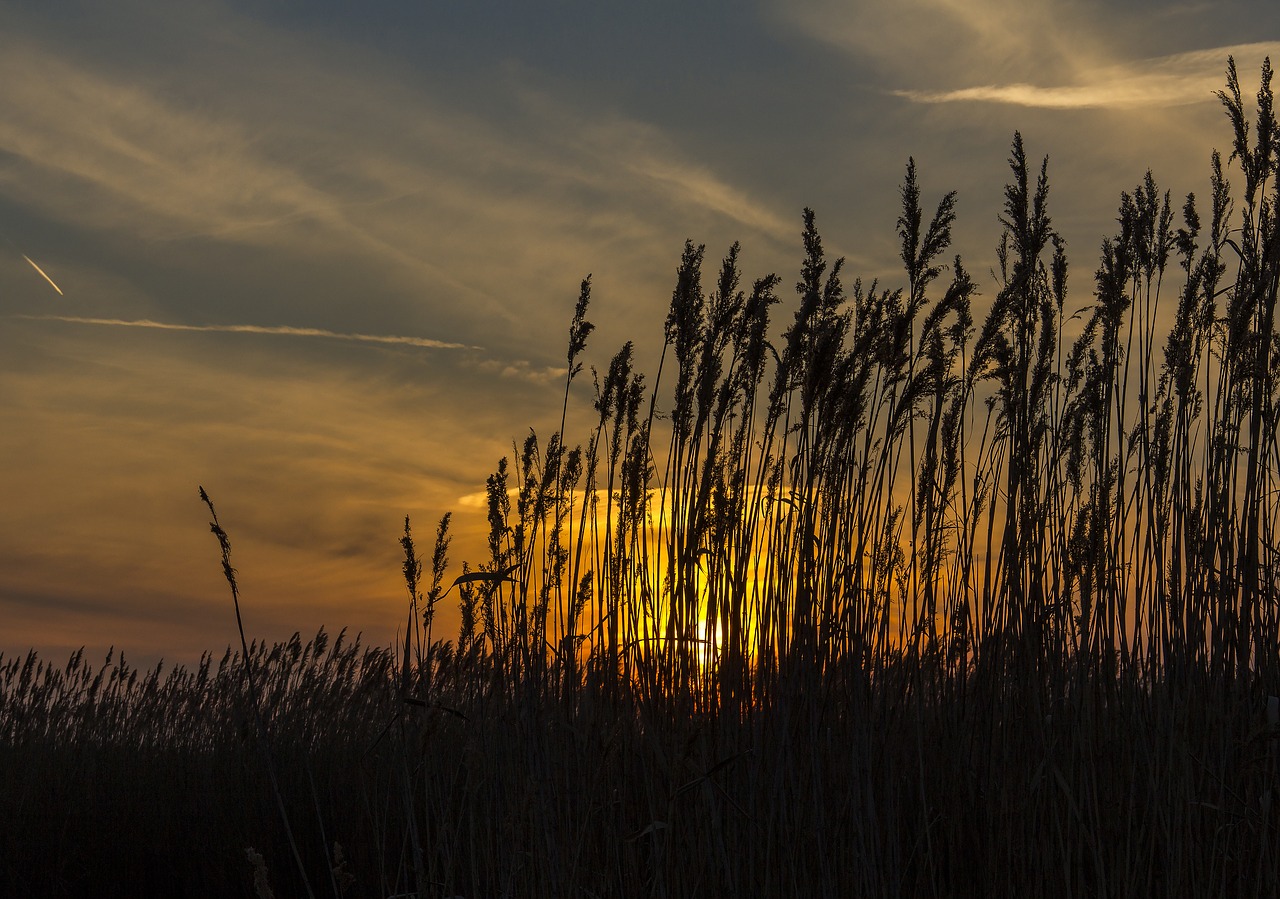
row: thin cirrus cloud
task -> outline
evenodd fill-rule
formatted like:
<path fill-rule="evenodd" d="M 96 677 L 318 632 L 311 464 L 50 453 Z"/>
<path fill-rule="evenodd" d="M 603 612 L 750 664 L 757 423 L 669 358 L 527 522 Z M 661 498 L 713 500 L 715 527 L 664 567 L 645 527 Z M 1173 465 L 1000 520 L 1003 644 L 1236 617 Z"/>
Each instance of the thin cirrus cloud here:
<path fill-rule="evenodd" d="M 233 67 L 224 58 L 163 85 L 152 85 L 145 72 L 126 73 L 85 61 L 33 39 L 0 38 L 0 76 L 9 87 L 0 96 L 0 179 L 8 196 L 55 219 L 131 235 L 149 244 L 201 238 L 314 255 L 337 251 L 379 260 L 400 291 L 423 284 L 466 300 L 483 313 L 504 308 L 505 282 L 493 272 L 484 248 L 498 246 L 546 274 L 577 269 L 593 247 L 611 242 L 645 253 L 667 237 L 662 227 L 676 209 L 788 240 L 793 226 L 707 166 L 689 158 L 656 127 L 620 116 L 586 116 L 525 86 L 515 89 L 519 121 L 500 121 L 467 111 L 466 97 L 436 98 L 424 89 L 400 84 L 375 61 L 333 76 L 315 47 L 282 40 L 266 26 L 243 24 Z M 219 82 L 221 105 L 183 102 L 183 94 Z M 287 111 L 288 130 L 275 123 Z M 281 70 L 294 74 L 278 85 Z"/>
<path fill-rule="evenodd" d="M 931 82 L 962 80 L 979 71 L 1007 75 L 1033 71 L 1057 77 L 1097 62 L 1098 42 L 1082 39 L 1092 28 L 1080 18 L 1073 4 L 1016 0 L 904 0 L 850 4 L 841 0 L 789 0 L 773 5 L 775 17 L 808 37 L 846 52 L 853 61 L 889 78 Z"/>
<path fill-rule="evenodd" d="M 345 144 L 331 155 L 350 162 L 342 166 L 302 145 L 356 102 L 352 90 L 327 92 L 337 105 L 320 110 L 299 138 L 274 132 L 262 109 L 247 114 L 188 107 L 138 78 L 84 64 L 33 41 L 0 40 L 0 75 L 11 88 L 0 94 L 0 147 L 6 158 L 0 169 L 6 195 L 51 219 L 134 237 L 145 244 L 200 237 L 311 256 L 343 252 L 363 255 L 401 285 L 427 282 L 474 301 L 483 291 L 416 249 L 415 243 L 432 237 L 422 224 L 386 214 L 384 207 L 424 187 L 394 182 L 398 168 L 335 127 L 330 141 Z M 466 128 L 431 111 L 437 127 L 466 149 L 471 143 Z M 29 71 L 41 71 L 41 78 L 24 77 Z"/>
<path fill-rule="evenodd" d="M 375 335 L 337 332 L 325 329 L 285 326 L 233 325 L 195 325 L 155 321 L 146 319 L 136 320 L 54 315 L 16 315 L 20 319 L 101 326 L 152 329 L 169 331 L 204 332 L 269 335 L 304 338 L 322 338 L 363 343 L 406 346 L 434 349 L 467 349 L 478 350 L 483 348 L 465 344 L 412 336 L 396 335 Z"/>
<path fill-rule="evenodd" d="M 1142 12 L 1121 6 L 1047 0 L 1030 4 L 1017 0 L 902 0 L 898 3 L 843 4 L 837 0 L 794 0 L 777 8 L 777 16 L 807 37 L 843 50 L 852 61 L 867 67 L 888 95 L 923 104 L 982 103 L 1049 109 L 1160 109 L 1205 102 L 1222 84 L 1224 62 L 1229 54 L 1249 63 L 1280 52 L 1280 42 L 1224 43 L 1206 35 L 1216 46 L 1175 53 L 1158 53 L 1162 47 L 1184 46 L 1185 34 L 1208 30 L 1210 10 L 1176 5 Z"/>
<path fill-rule="evenodd" d="M 1171 107 L 1203 102 L 1221 87 L 1223 61 L 1229 56 L 1250 60 L 1280 54 L 1280 42 L 1261 42 L 1173 55 L 1090 73 L 1085 83 L 1053 86 L 1040 86 L 1026 83 L 992 84 L 943 91 L 895 90 L 893 94 L 916 102 L 928 104 L 982 102 L 1048 109 L 1127 108 Z"/>

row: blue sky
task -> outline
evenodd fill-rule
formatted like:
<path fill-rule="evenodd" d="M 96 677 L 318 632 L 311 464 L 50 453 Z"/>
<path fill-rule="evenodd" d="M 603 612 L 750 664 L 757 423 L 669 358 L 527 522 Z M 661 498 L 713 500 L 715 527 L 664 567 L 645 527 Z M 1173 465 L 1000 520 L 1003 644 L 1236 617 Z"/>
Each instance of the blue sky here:
<path fill-rule="evenodd" d="M 552 3 L 122 3 L 0 3 L 0 445 L 0 651 L 125 647 L 137 659 L 188 658 L 234 640 L 234 622 L 196 485 L 208 488 L 232 537 L 251 631 L 267 637 L 342 625 L 385 643 L 403 615 L 397 540 L 406 513 L 425 542 L 441 512 L 458 512 L 454 561 L 476 556 L 477 496 L 490 469 L 531 426 L 545 436 L 558 424 L 565 334 L 581 277 L 594 274 L 592 363 L 604 365 L 622 340 L 636 340 L 643 369 L 654 370 L 679 252 L 686 237 L 707 245 L 711 260 L 740 240 L 746 276 L 797 275 L 801 208 L 813 206 L 829 252 L 848 257 L 847 276 L 895 283 L 897 191 L 909 155 L 918 162 L 926 203 L 958 190 L 957 250 L 977 276 L 992 267 L 1010 138 L 1021 129 L 1031 156 L 1050 155 L 1051 215 L 1068 242 L 1073 305 L 1088 304 L 1098 245 L 1111 229 L 1119 196 L 1150 170 L 1175 197 L 1206 192 L 1210 149 L 1228 147 L 1225 119 L 1214 96 L 1231 53 L 1251 91 L 1264 56 L 1280 57 L 1280 18 L 1269 3 L 964 2 Z M 585 386 L 570 406 L 585 413 L 592 398 Z"/>

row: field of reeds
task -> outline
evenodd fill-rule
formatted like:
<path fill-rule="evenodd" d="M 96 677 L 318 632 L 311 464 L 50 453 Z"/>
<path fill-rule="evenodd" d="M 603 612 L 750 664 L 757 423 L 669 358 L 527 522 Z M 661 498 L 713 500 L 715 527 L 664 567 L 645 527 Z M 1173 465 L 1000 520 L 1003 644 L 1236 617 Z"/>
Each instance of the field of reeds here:
<path fill-rule="evenodd" d="M 584 281 L 569 331 L 561 428 L 544 440 L 532 435 L 488 478 L 489 556 L 452 568 L 448 515 L 423 556 L 406 519 L 403 540 L 408 609 L 401 644 L 376 649 L 326 634 L 204 658 L 194 669 L 136 671 L 123 662 L 0 657 L 0 891 L 7 895 L 488 896 L 1274 896 L 1280 894 L 1280 387 L 1280 230 L 1280 145 L 1267 62 L 1255 104 L 1242 97 L 1233 61 L 1221 97 L 1230 123 L 1231 153 L 1211 159 L 1211 195 L 1175 204 L 1149 175 L 1124 195 L 1089 289 L 1068 290 L 1067 250 L 1051 224 L 1049 178 L 1014 136 L 994 289 L 981 322 L 973 316 L 977 285 L 950 249 L 955 195 L 925 207 L 911 162 L 901 189 L 902 287 L 846 280 L 841 261 L 827 258 L 811 211 L 803 216 L 803 258 L 794 307 L 780 316 L 781 278 L 742 282 L 736 245 L 704 280 L 704 248 L 688 243 L 679 264 L 658 372 L 642 377 L 627 344 L 593 377 L 596 419 L 579 444 L 565 438 L 571 392 L 583 389 L 591 283 Z M 240 602 L 227 535 L 204 491 L 236 611 Z M 461 631 L 441 634 L 436 609 L 457 601 Z"/>

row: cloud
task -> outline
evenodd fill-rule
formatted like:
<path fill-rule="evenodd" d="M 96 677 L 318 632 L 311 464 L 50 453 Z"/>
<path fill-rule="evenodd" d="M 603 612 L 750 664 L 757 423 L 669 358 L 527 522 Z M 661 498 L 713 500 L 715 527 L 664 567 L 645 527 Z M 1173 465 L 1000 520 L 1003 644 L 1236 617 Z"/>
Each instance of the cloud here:
<path fill-rule="evenodd" d="M 704 167 L 680 162 L 669 158 L 642 156 L 628 163 L 629 169 L 645 176 L 676 197 L 722 215 L 737 223 L 758 231 L 764 231 L 776 239 L 785 240 L 790 237 L 795 228 L 792 222 L 752 200 L 746 191 L 726 183 Z"/>
<path fill-rule="evenodd" d="M 485 372 L 495 374 L 505 378 L 513 378 L 540 385 L 563 383 L 566 377 L 566 365 L 562 363 L 558 365 L 537 365 L 524 359 L 509 359 L 505 360 L 483 359 L 473 363 L 472 367 Z"/>
<path fill-rule="evenodd" d="M 1228 55 L 1247 60 L 1280 55 L 1280 41 L 1216 48 L 1146 60 L 1125 66 L 1113 66 L 1087 73 L 1084 83 L 1046 87 L 1026 83 L 994 84 L 941 91 L 895 90 L 893 94 L 920 103 L 984 102 L 1053 109 L 1113 108 L 1124 109 L 1180 106 L 1211 101 L 1223 82 L 1223 68 Z"/>
<path fill-rule="evenodd" d="M 14 317 L 37 321 L 49 321 L 104 326 L 142 328 L 175 331 L 236 333 L 324 338 L 367 343 L 409 346 L 434 349 L 481 349 L 483 348 L 413 336 L 387 335 L 373 335 L 354 333 L 341 333 L 323 329 L 285 326 L 231 325 L 194 325 L 146 320 L 128 320 L 71 316 L 43 315 L 18 315 Z"/>
<path fill-rule="evenodd" d="M 867 69 L 866 78 L 892 95 L 920 103 L 989 103 L 1049 109 L 1152 109 L 1211 102 L 1215 90 L 1221 87 L 1227 55 L 1250 61 L 1280 54 L 1280 41 L 1217 46 L 1163 55 L 1160 49 L 1184 46 L 1187 32 L 1207 33 L 1215 15 L 1210 7 L 1132 9 L 1123 5 L 1055 0 L 1027 4 L 1018 0 L 901 0 L 897 3 L 844 4 L 838 0 L 790 0 L 775 13 L 807 37 L 843 50 L 853 65 Z"/>
<path fill-rule="evenodd" d="M 252 131 L 235 123 L 179 109 L 140 85 L 83 66 L 38 44 L 4 40 L 0 74 L 11 87 L 0 102 L 0 145 L 10 157 L 7 170 L 32 175 L 31 180 L 6 179 L 5 192 L 66 218 L 105 227 L 124 225 L 141 237 L 162 237 L 177 228 L 225 228 L 255 220 L 287 215 L 322 205 L 325 198 L 286 168 L 270 165 L 254 152 Z M 21 76 L 39 70 L 40 78 Z"/>
<path fill-rule="evenodd" d="M 1033 72 L 1056 78 L 1093 63 L 1101 42 L 1078 40 L 1091 29 L 1072 3 L 1007 0 L 899 0 L 895 2 L 864 2 L 852 4 L 839 0 L 789 0 L 775 4 L 775 14 L 808 37 L 846 52 L 856 65 L 867 66 L 879 77 L 924 82 L 963 80 L 978 70 L 1003 77 Z"/>
<path fill-rule="evenodd" d="M 53 221 L 113 235 L 142 257 L 161 254 L 167 264 L 197 266 L 208 243 L 267 253 L 303 272 L 346 264 L 360 270 L 339 276 L 368 285 L 363 308 L 433 309 L 433 325 L 465 339 L 495 325 L 519 325 L 528 309 L 543 309 L 608 254 L 620 280 L 638 286 L 637 270 L 670 255 L 671 222 L 681 222 L 680 234 L 744 227 L 790 243 L 795 226 L 656 126 L 610 110 L 586 109 L 538 91 L 538 72 L 496 70 L 487 84 L 463 84 L 445 93 L 352 46 L 334 46 L 315 34 L 300 38 L 219 9 L 217 53 L 204 48 L 187 23 L 147 25 L 152 30 L 172 29 L 167 43 L 198 45 L 188 65 L 176 70 L 148 70 L 145 61 L 104 61 L 82 46 L 53 44 L 19 31 L 0 36 L 0 137 L 0 195 Z M 313 315 L 338 309 L 340 332 L 354 331 L 353 305 L 334 279 L 317 275 L 271 302 L 297 302 L 302 291 L 317 291 L 307 305 Z M 234 293 L 242 303 L 250 290 L 264 296 L 274 285 L 257 281 Z M 232 283 L 251 274 L 225 269 L 218 277 Z M 156 295 L 155 303 L 169 310 L 181 301 Z"/>
<path fill-rule="evenodd" d="M 214 347 L 195 342 L 104 340 L 89 329 L 57 328 L 14 318 L 4 330 L 47 352 L 49 364 L 7 370 L 0 389 L 0 493 L 6 497 L 6 514 L 0 517 L 0 612 L 14 593 L 43 592 L 105 611 L 135 595 L 201 617 L 227 600 L 195 485 L 207 486 L 234 541 L 245 588 L 281 622 L 294 615 L 293 628 L 321 620 L 368 629 L 396 620 L 404 583 L 397 578 L 398 532 L 407 513 L 417 522 L 437 519 L 461 493 L 483 484 L 488 462 L 508 451 L 509 417 L 494 401 L 493 381 L 473 375 L 460 384 L 449 379 L 453 352 L 378 354 L 364 370 L 264 350 L 248 339 Z M 465 515 L 455 518 L 457 558 L 473 558 L 484 544 Z M 46 607 L 46 621 L 30 625 L 50 632 L 76 610 Z M 11 630 L 9 642 L 38 641 Z M 84 634 L 113 630 L 91 625 Z M 129 334 L 161 333 L 125 328 Z"/>

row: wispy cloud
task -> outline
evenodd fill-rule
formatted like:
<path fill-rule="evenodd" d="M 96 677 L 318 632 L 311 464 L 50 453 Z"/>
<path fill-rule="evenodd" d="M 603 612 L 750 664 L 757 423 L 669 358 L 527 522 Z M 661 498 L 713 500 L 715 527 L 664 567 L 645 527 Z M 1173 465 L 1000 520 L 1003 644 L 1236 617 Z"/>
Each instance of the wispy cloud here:
<path fill-rule="evenodd" d="M 538 73 L 494 74 L 492 83 L 444 94 L 403 78 L 384 60 L 361 57 L 358 47 L 330 48 L 319 38 L 303 40 L 223 10 L 218 21 L 234 36 L 218 54 L 200 54 L 179 74 L 109 63 L 20 33 L 0 36 L 0 79 L 12 88 L 0 93 L 0 194 L 50 220 L 136 240 L 141 253 L 174 243 L 173 260 L 206 240 L 292 260 L 299 269 L 348 265 L 338 277 L 367 278 L 369 300 L 420 312 L 425 308 L 464 337 L 530 319 L 526 313 L 560 301 L 582 273 L 600 270 L 606 248 L 618 279 L 634 286 L 652 257 L 670 252 L 671 222 L 681 222 L 678 234 L 712 237 L 712 227 L 739 236 L 743 226 L 789 242 L 796 227 L 660 128 L 617 112 L 589 109 L 549 94 L 541 106 L 524 102 L 537 92 Z M 318 275 L 309 285 L 311 306 L 346 304 Z M 246 282 L 240 298 L 275 286 Z M 503 117 L 484 114 L 494 103 L 505 106 Z M 221 277 L 234 282 L 242 273 L 228 270 Z M 328 60 L 345 56 L 339 73 Z"/>
<path fill-rule="evenodd" d="M 1051 0 L 1029 3 L 1018 0 L 908 0 L 850 3 L 840 0 L 781 0 L 774 5 L 777 16 L 812 39 L 845 50 L 856 65 L 868 67 L 877 78 L 909 79 L 908 84 L 964 81 L 978 71 L 999 79 L 1024 78 L 1034 72 L 1044 77 L 1062 77 L 1082 66 L 1094 65 L 1102 51 L 1102 40 L 1081 40 L 1091 29 L 1074 4 Z"/>
<path fill-rule="evenodd" d="M 1246 45 L 1217 48 L 1145 60 L 1126 66 L 1112 66 L 1088 72 L 1082 83 L 1052 86 L 1042 86 L 1025 83 L 992 84 L 940 91 L 896 90 L 893 94 L 921 103 L 984 102 L 1053 109 L 1170 107 L 1210 101 L 1222 84 L 1224 62 L 1229 54 L 1247 60 L 1280 55 L 1280 42 L 1263 42 Z"/>
<path fill-rule="evenodd" d="M 332 339 L 366 343 L 406 346 L 434 349 L 467 349 L 478 350 L 483 348 L 460 343 L 442 341 L 414 336 L 346 333 L 314 328 L 283 326 L 234 325 L 195 325 L 147 320 L 130 320 L 73 316 L 41 315 L 16 315 L 22 319 L 40 321 L 53 321 L 77 324 L 151 329 L 173 331 L 253 334 Z"/>
<path fill-rule="evenodd" d="M 795 229 L 793 223 L 752 199 L 747 191 L 733 186 L 703 167 L 666 158 L 643 156 L 630 163 L 631 169 L 649 178 L 675 196 L 724 216 L 737 223 L 769 234 L 777 239 L 786 239 Z"/>
<path fill-rule="evenodd" d="M 473 363 L 474 368 L 489 373 L 498 375 L 504 378 L 511 378 L 541 385 L 563 382 L 566 376 L 565 364 L 553 365 L 536 365 L 524 359 L 482 359 Z"/>
<path fill-rule="evenodd" d="M 840 0 L 790 0 L 776 7 L 778 16 L 814 40 L 837 47 L 890 94 L 920 103 L 986 103 L 1050 109 L 1157 109 L 1209 102 L 1221 84 L 1227 55 L 1251 62 L 1280 54 L 1280 41 L 1214 46 L 1187 52 L 1155 56 L 1163 46 L 1186 46 L 1183 37 L 1212 21 L 1213 9 L 1193 6 L 1135 11 L 1121 4 L 1096 4 L 1045 0 L 1031 4 L 1016 0 L 900 0 L 896 3 L 845 3 Z"/>

